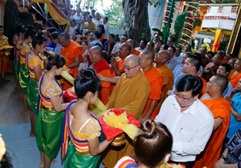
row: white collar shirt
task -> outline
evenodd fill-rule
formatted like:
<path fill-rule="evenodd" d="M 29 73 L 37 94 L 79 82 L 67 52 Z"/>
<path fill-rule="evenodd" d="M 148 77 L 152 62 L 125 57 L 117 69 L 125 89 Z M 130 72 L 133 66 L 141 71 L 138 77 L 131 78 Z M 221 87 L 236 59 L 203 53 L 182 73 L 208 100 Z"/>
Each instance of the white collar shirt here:
<path fill-rule="evenodd" d="M 210 137 L 213 130 L 214 124 L 214 120 L 213 116 L 211 112 L 201 101 L 197 99 L 188 109 L 182 112 L 180 106 L 176 100 L 175 95 L 171 95 L 165 100 L 162 106 L 158 115 L 156 116 L 155 121 L 165 124 L 172 134 L 173 136 L 173 145 L 171 155 L 171 160 L 177 162 L 184 162 L 195 161 L 197 155 L 201 153 L 204 149 L 206 144 Z"/>

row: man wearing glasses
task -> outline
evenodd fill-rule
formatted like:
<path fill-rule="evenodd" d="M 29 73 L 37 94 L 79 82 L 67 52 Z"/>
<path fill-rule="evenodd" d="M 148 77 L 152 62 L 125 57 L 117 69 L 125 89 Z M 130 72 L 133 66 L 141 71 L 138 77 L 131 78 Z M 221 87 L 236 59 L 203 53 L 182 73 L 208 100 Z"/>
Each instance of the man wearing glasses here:
<path fill-rule="evenodd" d="M 142 113 L 149 95 L 150 90 L 148 82 L 140 70 L 140 58 L 135 55 L 128 55 L 123 62 L 123 66 L 125 73 L 121 75 L 109 98 L 107 105 L 106 105 L 108 109 L 113 108 L 120 108 L 127 112 L 133 114 L 136 119 L 141 120 Z M 110 167 L 110 168 L 114 167 L 118 160 L 125 155 L 130 156 L 134 149 L 127 140 L 125 146 L 120 148 L 114 148 L 108 147 L 103 156 L 104 160 L 102 160 L 106 167 Z"/>
<path fill-rule="evenodd" d="M 155 121 L 165 124 L 172 134 L 173 136 L 173 146 L 171 154 L 170 163 L 179 163 L 184 165 L 188 168 L 192 168 L 194 164 L 197 155 L 203 151 L 207 142 L 209 139 L 213 130 L 214 124 L 214 120 L 213 116 L 211 112 L 198 98 L 200 92 L 202 88 L 202 81 L 198 76 L 187 74 L 180 77 L 177 81 L 175 85 L 175 94 L 168 97 L 166 99 L 163 103 L 159 113 L 156 117 Z"/>

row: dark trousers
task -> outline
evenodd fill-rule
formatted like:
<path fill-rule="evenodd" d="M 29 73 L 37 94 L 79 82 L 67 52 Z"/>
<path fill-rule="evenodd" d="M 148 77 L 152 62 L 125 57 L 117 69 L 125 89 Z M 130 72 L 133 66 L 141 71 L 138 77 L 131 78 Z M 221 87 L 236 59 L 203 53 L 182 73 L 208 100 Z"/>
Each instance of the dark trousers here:
<path fill-rule="evenodd" d="M 179 162 L 169 161 L 169 163 L 177 164 L 181 164 L 185 166 L 187 168 L 192 168 L 193 167 L 195 162 L 194 161 L 186 162 Z"/>

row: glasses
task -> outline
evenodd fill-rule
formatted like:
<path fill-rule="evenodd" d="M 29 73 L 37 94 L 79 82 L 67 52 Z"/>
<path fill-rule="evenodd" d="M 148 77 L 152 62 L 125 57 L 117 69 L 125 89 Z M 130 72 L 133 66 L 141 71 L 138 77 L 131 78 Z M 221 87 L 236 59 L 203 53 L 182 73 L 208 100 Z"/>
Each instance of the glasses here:
<path fill-rule="evenodd" d="M 138 64 L 132 67 L 127 67 L 123 66 L 123 68 L 129 71 L 134 68 L 138 66 L 140 64 Z"/>
<path fill-rule="evenodd" d="M 176 91 L 174 93 L 176 97 L 177 97 L 185 101 L 187 101 L 191 99 L 192 97 L 193 99 L 193 96 L 188 98 L 183 96 L 183 95 L 178 94 Z"/>

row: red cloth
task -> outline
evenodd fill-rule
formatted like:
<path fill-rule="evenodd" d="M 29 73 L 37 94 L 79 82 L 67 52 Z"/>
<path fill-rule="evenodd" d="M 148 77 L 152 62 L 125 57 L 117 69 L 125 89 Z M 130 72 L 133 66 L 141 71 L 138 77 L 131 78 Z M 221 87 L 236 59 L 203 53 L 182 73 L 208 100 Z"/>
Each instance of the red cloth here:
<path fill-rule="evenodd" d="M 108 63 L 103 59 L 98 62 L 94 64 L 93 63 L 94 70 L 95 68 L 96 73 L 98 73 L 102 71 L 107 69 L 111 69 Z"/>
<path fill-rule="evenodd" d="M 99 120 L 102 126 L 102 130 L 105 136 L 108 141 L 113 139 L 118 135 L 124 132 L 123 131 L 123 130 L 116 128 L 111 127 L 106 124 L 103 119 L 104 116 L 100 116 L 102 117 L 99 117 Z M 140 122 L 134 118 L 135 117 L 131 114 L 127 113 L 127 117 L 129 121 L 129 124 L 132 124 L 138 127 L 140 127 Z M 114 112 L 117 116 L 123 113 L 124 111 L 124 110 L 117 108 L 113 109 L 111 109 L 110 112 Z"/>
<path fill-rule="evenodd" d="M 77 97 L 75 93 L 73 91 L 72 93 L 72 88 L 67 89 L 64 93 L 63 97 L 64 97 L 65 102 L 70 102 L 75 99 L 77 99 Z"/>

